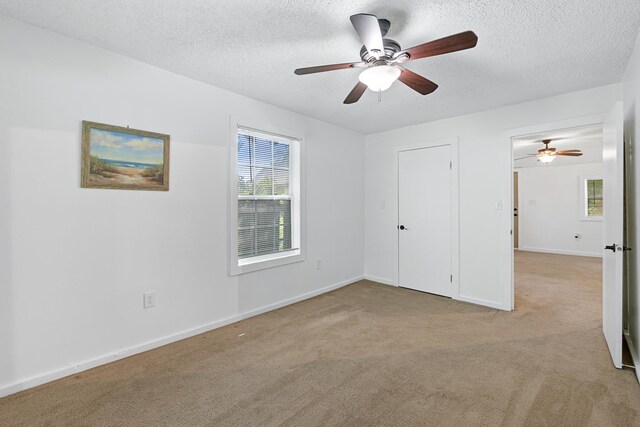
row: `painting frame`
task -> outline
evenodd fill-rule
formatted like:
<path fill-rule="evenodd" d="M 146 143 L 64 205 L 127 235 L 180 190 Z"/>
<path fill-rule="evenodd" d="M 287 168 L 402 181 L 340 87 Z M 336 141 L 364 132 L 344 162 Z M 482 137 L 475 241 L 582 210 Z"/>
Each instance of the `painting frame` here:
<path fill-rule="evenodd" d="M 151 191 L 169 191 L 170 136 L 165 134 L 82 120 L 81 188 L 117 189 Z M 96 136 L 97 132 L 110 136 L 115 136 L 121 139 L 126 139 L 127 143 L 122 143 L 119 149 L 116 142 L 110 145 L 112 156 L 114 151 L 122 150 L 120 157 L 125 154 L 125 146 L 137 142 L 145 142 L 141 148 L 137 146 L 136 150 L 143 153 L 134 153 L 137 155 L 144 154 L 144 147 L 149 146 L 149 140 L 156 146 L 162 141 L 162 153 L 160 157 L 155 153 L 155 159 L 162 159 L 161 165 L 156 162 L 150 164 L 134 161 L 103 159 L 96 154 L 92 155 L 92 149 L 96 144 L 91 138 Z M 102 168 L 95 167 L 98 161 Z"/>

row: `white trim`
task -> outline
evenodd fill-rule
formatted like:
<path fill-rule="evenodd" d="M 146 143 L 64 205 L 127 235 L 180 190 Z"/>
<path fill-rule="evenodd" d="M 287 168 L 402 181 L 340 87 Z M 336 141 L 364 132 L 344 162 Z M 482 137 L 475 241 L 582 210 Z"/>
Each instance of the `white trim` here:
<path fill-rule="evenodd" d="M 506 308 L 499 302 L 470 297 L 462 295 L 457 296 L 459 297 L 453 299 L 460 301 L 488 307 L 505 311 L 512 311 L 508 307 Z"/>
<path fill-rule="evenodd" d="M 579 218 L 579 221 L 586 222 L 602 222 L 604 221 L 603 216 L 589 216 L 591 217 L 587 217 Z"/>
<path fill-rule="evenodd" d="M 363 279 L 367 280 L 382 284 L 398 287 L 397 283 L 392 280 L 370 275 L 365 274 Z"/>
<path fill-rule="evenodd" d="M 303 261 L 306 259 L 305 253 L 306 243 L 306 147 L 304 133 L 300 131 L 285 129 L 253 120 L 231 115 L 229 123 L 227 202 L 227 243 L 227 272 L 229 276 L 233 276 Z M 293 190 L 300 195 L 292 202 L 292 213 L 299 208 L 299 221 L 292 223 L 292 230 L 294 237 L 293 246 L 299 248 L 288 252 L 272 254 L 258 258 L 252 261 L 239 261 L 237 254 L 237 197 L 236 173 L 237 155 L 237 133 L 239 128 L 246 128 L 257 129 L 276 135 L 286 135 L 298 142 L 299 158 L 298 164 L 293 166 L 299 169 L 299 180 L 290 181 L 292 186 L 299 186 Z"/>
<path fill-rule="evenodd" d="M 134 355 L 200 334 L 270 311 L 311 298 L 340 288 L 362 280 L 364 276 L 358 276 L 317 290 L 306 293 L 252 310 L 246 311 L 233 316 L 222 319 L 166 336 L 116 351 L 112 353 L 75 363 L 70 366 L 34 376 L 9 384 L 0 385 L 0 398 L 49 382 Z"/>
<path fill-rule="evenodd" d="M 290 251 L 274 253 L 265 255 L 261 255 L 249 258 L 237 259 L 237 265 L 229 267 L 231 271 L 230 275 L 233 276 L 246 273 L 280 266 L 303 261 L 305 259 L 300 249 L 296 249 Z"/>
<path fill-rule="evenodd" d="M 524 247 L 520 247 L 518 251 L 526 252 L 547 253 L 552 254 L 565 255 L 576 256 L 597 257 L 602 258 L 604 253 L 588 252 L 576 251 L 553 249 L 546 248 Z"/>
<path fill-rule="evenodd" d="M 393 175 L 395 180 L 396 200 L 399 196 L 399 152 L 449 145 L 451 148 L 451 160 L 452 164 L 451 169 L 452 178 L 451 182 L 452 202 L 451 208 L 452 220 L 451 272 L 452 276 L 452 293 L 451 298 L 457 299 L 460 292 L 460 284 L 459 280 L 460 272 L 460 243 L 459 230 L 460 226 L 459 215 L 459 137 L 451 137 L 447 138 L 433 140 L 396 147 L 394 149 L 394 168 Z M 396 232 L 394 245 L 396 249 L 395 266 L 395 270 L 396 276 L 393 281 L 394 286 L 399 286 L 399 239 L 398 232 Z M 397 205 L 395 222 L 396 226 L 399 224 L 399 202 Z"/>
<path fill-rule="evenodd" d="M 635 369 L 634 368 L 635 372 L 638 382 L 640 383 L 640 373 L 639 369 L 640 365 L 639 366 L 640 360 L 639 355 L 635 352 L 635 348 L 631 335 L 627 332 L 625 332 L 624 335 L 626 341 L 631 354 Z"/>
<path fill-rule="evenodd" d="M 504 164 L 505 183 L 503 200 L 507 206 L 513 206 L 513 172 L 515 168 L 513 157 L 513 147 L 512 138 L 532 134 L 553 130 L 574 128 L 592 125 L 601 125 L 605 119 L 605 113 L 573 118 L 564 120 L 533 125 L 519 128 L 509 129 L 502 132 L 502 141 L 504 148 L 499 155 L 507 160 Z M 500 264 L 504 266 L 500 273 L 502 294 L 502 305 L 513 310 L 515 301 L 514 290 L 515 283 L 514 268 L 513 237 L 513 222 L 514 218 L 510 209 L 504 209 L 509 214 L 502 217 L 503 225 L 505 232 L 501 244 L 499 258 L 506 262 Z"/>

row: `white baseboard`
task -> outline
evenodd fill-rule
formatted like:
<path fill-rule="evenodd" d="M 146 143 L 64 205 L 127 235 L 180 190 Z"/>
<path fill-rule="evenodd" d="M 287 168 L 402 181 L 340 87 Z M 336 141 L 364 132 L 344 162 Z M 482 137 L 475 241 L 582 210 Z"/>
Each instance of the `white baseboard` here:
<path fill-rule="evenodd" d="M 502 304 L 497 302 L 481 299 L 459 295 L 456 297 L 452 297 L 452 299 L 475 304 L 488 307 L 508 311 L 512 311 L 509 309 L 505 309 Z M 397 287 L 398 285 L 391 280 L 365 274 L 364 279 L 383 284 L 392 286 Z"/>
<path fill-rule="evenodd" d="M 639 369 L 640 367 L 639 362 L 640 364 L 640 359 L 637 357 L 639 356 L 636 351 L 633 341 L 631 337 L 628 333 L 625 333 L 624 336 L 631 354 L 632 359 L 635 367 L 635 373 L 639 383 L 640 383 L 640 374 Z"/>
<path fill-rule="evenodd" d="M 151 340 L 141 344 L 119 350 L 113 353 L 82 361 L 66 367 L 0 386 L 0 398 L 52 381 L 137 354 L 222 327 L 232 323 L 292 304 L 332 291 L 363 279 L 363 276 L 358 276 L 327 287 L 323 288 L 272 304 L 212 322 L 193 328 L 157 339 Z"/>
<path fill-rule="evenodd" d="M 397 287 L 397 285 L 393 280 L 385 279 L 380 277 L 368 275 L 365 274 L 363 279 L 383 284 L 392 286 Z"/>
<path fill-rule="evenodd" d="M 501 303 L 477 298 L 470 297 L 462 295 L 457 295 L 459 296 L 453 299 L 478 305 L 486 306 L 492 308 L 507 311 L 512 311 L 509 309 L 505 309 Z"/>
<path fill-rule="evenodd" d="M 552 249 L 542 248 L 520 247 L 517 250 L 525 252 L 531 252 L 546 253 L 562 255 L 582 256 L 589 257 L 597 257 L 602 258 L 604 254 L 600 253 L 590 252 L 572 251 Z"/>

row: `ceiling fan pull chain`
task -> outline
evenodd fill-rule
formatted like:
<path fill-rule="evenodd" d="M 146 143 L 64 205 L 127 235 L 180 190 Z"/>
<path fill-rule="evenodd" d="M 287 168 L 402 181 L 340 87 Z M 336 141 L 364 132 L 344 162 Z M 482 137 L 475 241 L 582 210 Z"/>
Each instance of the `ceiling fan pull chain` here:
<path fill-rule="evenodd" d="M 381 95 L 382 91 L 378 91 L 378 103 L 382 102 L 381 101 Z"/>

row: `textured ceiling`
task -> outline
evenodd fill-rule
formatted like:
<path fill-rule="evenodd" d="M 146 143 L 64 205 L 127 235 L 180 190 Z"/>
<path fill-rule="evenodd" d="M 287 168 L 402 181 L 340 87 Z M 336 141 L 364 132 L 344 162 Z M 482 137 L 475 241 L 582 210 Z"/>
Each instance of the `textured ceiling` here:
<path fill-rule="evenodd" d="M 479 111 L 620 81 L 634 45 L 640 26 L 640 0 L 398 0 L 394 1 L 282 0 L 0 0 L 0 14 L 60 33 L 186 76 L 363 133 L 372 133 L 426 121 Z M 375 93 L 368 91 L 356 105 L 343 105 L 342 101 L 357 81 L 358 70 L 353 69 L 296 77 L 292 70 L 300 67 L 358 60 L 360 44 L 348 16 L 362 12 L 373 13 L 392 22 L 388 37 L 396 40 L 405 48 L 465 30 L 473 30 L 480 37 L 476 49 L 410 62 L 407 68 L 424 75 L 441 86 L 435 93 L 423 97 L 397 81 L 383 96 L 379 104 Z"/>
<path fill-rule="evenodd" d="M 601 125 L 594 125 L 575 128 L 550 131 L 542 133 L 534 134 L 518 137 L 513 139 L 513 155 L 515 167 L 536 167 L 559 166 L 584 163 L 602 162 L 603 144 L 603 130 Z M 577 149 L 583 151 L 583 156 L 577 157 L 559 157 L 550 163 L 544 163 L 538 162 L 536 157 L 522 158 L 530 154 L 536 154 L 538 149 L 544 148 L 544 146 L 540 141 L 545 139 L 553 139 L 549 146 L 558 150 Z"/>

